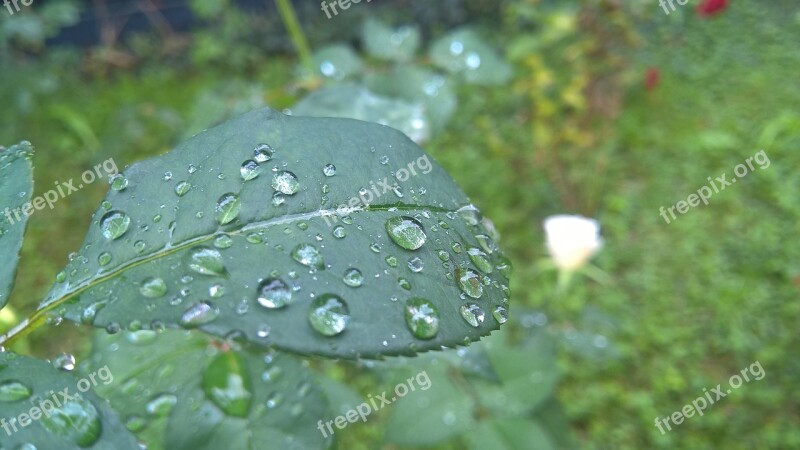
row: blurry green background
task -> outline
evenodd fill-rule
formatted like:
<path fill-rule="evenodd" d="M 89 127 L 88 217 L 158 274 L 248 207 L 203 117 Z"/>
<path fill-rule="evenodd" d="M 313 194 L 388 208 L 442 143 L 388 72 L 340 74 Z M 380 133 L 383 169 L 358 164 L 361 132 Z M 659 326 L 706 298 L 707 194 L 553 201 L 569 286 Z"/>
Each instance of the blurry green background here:
<path fill-rule="evenodd" d="M 183 2 L 36 2 L 13 15 L 0 8 L 0 144 L 8 146 L 26 138 L 36 146 L 36 196 L 111 157 L 121 166 L 162 153 L 194 134 L 249 109 L 265 106 L 306 114 L 350 116 L 420 131 L 414 138 L 453 176 L 502 234 L 501 245 L 514 264 L 509 328 L 472 352 L 452 352 L 457 370 L 433 382 L 430 395 L 443 404 L 461 405 L 458 396 L 474 396 L 455 422 L 430 420 L 408 399 L 336 434 L 338 448 L 503 448 L 580 448 L 603 449 L 665 448 L 800 449 L 800 301 L 800 82 L 800 12 L 795 1 L 735 0 L 714 16 L 697 14 L 695 0 L 666 16 L 655 1 L 504 1 L 474 0 L 362 2 L 328 20 L 316 2 L 295 2 L 312 55 L 305 59 L 298 52 L 272 2 L 193 1 Z M 96 183 L 31 217 L 11 309 L 2 314 L 2 329 L 31 313 L 82 238 L 108 184 Z M 566 292 L 556 292 L 556 272 L 546 268 L 542 219 L 558 213 L 582 214 L 599 220 L 606 245 L 593 262 L 611 281 L 576 276 Z M 662 436 L 653 423 L 670 414 L 757 360 L 767 373 Z M 672 205 L 745 160 L 763 148 L 771 162 L 667 225 L 658 210 Z M 462 373 L 481 378 L 488 353 L 496 352 L 492 363 L 522 368 L 514 388 L 530 407 L 514 408 L 464 388 Z M 348 382 L 360 398 L 393 386 L 376 375 L 382 365 L 425 365 L 435 354 L 412 360 L 356 364 L 318 363 L 322 373 Z M 22 344 L 24 350 L 46 359 L 63 351 L 86 352 L 90 331 L 65 324 L 40 330 Z M 446 55 L 455 40 L 480 56 L 480 64 Z M 403 414 L 420 417 L 414 426 L 401 427 Z"/>

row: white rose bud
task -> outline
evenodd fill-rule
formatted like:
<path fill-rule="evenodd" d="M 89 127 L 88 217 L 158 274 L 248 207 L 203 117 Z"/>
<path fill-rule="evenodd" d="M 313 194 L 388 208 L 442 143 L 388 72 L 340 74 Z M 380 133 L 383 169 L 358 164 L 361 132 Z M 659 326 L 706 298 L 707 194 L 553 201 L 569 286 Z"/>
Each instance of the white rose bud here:
<path fill-rule="evenodd" d="M 573 272 L 585 265 L 592 256 L 602 247 L 603 243 L 599 233 L 599 223 L 595 220 L 580 216 L 566 215 L 558 215 L 545 218 L 544 227 L 546 234 L 546 243 L 550 256 L 557 267 L 564 272 Z"/>

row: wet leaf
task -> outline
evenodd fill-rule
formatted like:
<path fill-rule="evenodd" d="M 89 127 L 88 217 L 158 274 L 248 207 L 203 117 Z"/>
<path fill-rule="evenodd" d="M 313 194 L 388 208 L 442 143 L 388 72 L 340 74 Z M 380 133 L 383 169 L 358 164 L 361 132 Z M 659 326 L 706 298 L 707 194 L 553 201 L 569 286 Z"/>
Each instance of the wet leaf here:
<path fill-rule="evenodd" d="M 23 206 L 31 201 L 33 190 L 33 169 L 31 159 L 33 148 L 29 142 L 24 141 L 7 149 L 0 151 L 0 199 L 2 199 L 0 215 L 0 263 L 0 309 L 6 305 L 13 286 L 28 217 L 23 211 Z"/>

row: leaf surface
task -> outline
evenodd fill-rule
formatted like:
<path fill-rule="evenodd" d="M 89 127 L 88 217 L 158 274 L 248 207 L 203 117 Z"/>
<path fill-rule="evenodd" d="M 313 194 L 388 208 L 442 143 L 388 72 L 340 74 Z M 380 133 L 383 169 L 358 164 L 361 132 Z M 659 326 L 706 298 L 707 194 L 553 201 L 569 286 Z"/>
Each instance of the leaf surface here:
<path fill-rule="evenodd" d="M 0 215 L 0 273 L 0 310 L 6 305 L 13 287 L 28 216 L 22 212 L 23 205 L 30 202 L 33 192 L 33 169 L 31 159 L 33 148 L 29 142 L 24 141 L 6 150 L 0 150 L 0 199 L 2 199 Z"/>

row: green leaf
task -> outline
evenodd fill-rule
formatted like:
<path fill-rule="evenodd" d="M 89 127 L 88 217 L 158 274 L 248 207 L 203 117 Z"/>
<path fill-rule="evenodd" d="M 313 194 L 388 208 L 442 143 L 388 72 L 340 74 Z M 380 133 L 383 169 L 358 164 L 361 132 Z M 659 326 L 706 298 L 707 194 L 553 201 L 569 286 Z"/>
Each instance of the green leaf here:
<path fill-rule="evenodd" d="M 388 422 L 386 440 L 397 445 L 412 446 L 429 446 L 444 441 L 473 427 L 475 422 L 473 417 L 474 403 L 456 384 L 447 371 L 449 365 L 440 363 L 426 367 L 425 371 L 430 381 L 430 389 L 411 393 L 391 404 L 392 412 Z M 389 392 L 387 397 L 393 396 L 393 392 Z"/>
<path fill-rule="evenodd" d="M 160 448 L 173 450 L 188 449 L 196 450 L 225 448 L 229 450 L 260 448 L 326 448 L 331 442 L 316 431 L 317 421 L 329 415 L 328 403 L 310 371 L 296 357 L 272 351 L 262 355 L 249 350 L 232 350 L 229 345 L 211 342 L 201 334 L 172 331 L 155 332 L 150 330 L 114 334 L 97 333 L 93 354 L 86 363 L 92 366 L 107 365 L 115 376 L 114 383 L 97 390 L 119 411 L 141 439 Z"/>
<path fill-rule="evenodd" d="M 385 124 L 403 132 L 410 138 L 417 143 L 425 141 L 430 138 L 431 133 L 429 121 L 423 106 L 420 102 L 410 102 L 399 99 L 381 96 L 374 93 L 365 88 L 352 83 L 344 83 L 339 85 L 324 88 L 309 95 L 295 105 L 291 110 L 295 115 L 348 118 Z"/>
<path fill-rule="evenodd" d="M 0 149 L 0 197 L 3 209 L 0 213 L 0 258 L 2 262 L 0 266 L 0 310 L 6 305 L 13 287 L 28 216 L 23 211 L 23 206 L 31 201 L 33 190 L 33 169 L 31 159 L 33 148 L 29 142 L 24 141 L 6 150 Z"/>
<path fill-rule="evenodd" d="M 509 419 L 495 419 L 483 421 L 473 430 L 466 435 L 466 440 L 469 444 L 469 449 L 480 450 L 488 449 L 497 450 L 552 450 L 556 448 L 545 429 L 536 422 L 521 418 L 513 418 Z"/>
<path fill-rule="evenodd" d="M 394 67 L 389 73 L 369 74 L 365 79 L 365 84 L 372 91 L 380 95 L 397 98 L 414 103 L 421 103 L 424 107 L 426 115 L 430 121 L 434 131 L 441 130 L 456 110 L 457 98 L 450 80 L 443 75 L 414 66 L 403 65 Z"/>
<path fill-rule="evenodd" d="M 355 75 L 361 72 L 363 68 L 363 64 L 358 56 L 352 48 L 343 44 L 335 44 L 323 48 L 319 50 L 313 55 L 313 59 L 315 66 L 323 76 L 336 80 L 341 80 Z"/>
<path fill-rule="evenodd" d="M 48 362 L 27 357 L 8 352 L 0 353 L 0 416 L 2 420 L 1 441 L 4 448 L 16 449 L 34 445 L 30 448 L 67 450 L 85 448 L 105 448 L 139 450 L 138 442 L 125 428 L 110 407 L 92 392 L 93 388 L 100 386 L 106 369 L 98 369 L 84 377 L 57 369 Z"/>
<path fill-rule="evenodd" d="M 350 358 L 405 354 L 461 345 L 480 339 L 501 325 L 491 312 L 506 305 L 508 266 L 476 209 L 445 172 L 418 147 L 399 132 L 387 127 L 351 120 L 293 117 L 266 110 L 252 112 L 201 134 L 166 155 L 133 165 L 126 172 L 127 188 L 110 192 L 94 218 L 84 245 L 65 270 L 64 282 L 56 283 L 38 314 L 52 311 L 68 319 L 111 328 L 168 327 L 196 328 L 221 337 L 236 332 L 251 342 L 301 353 Z M 434 336 L 415 337 L 406 322 L 406 304 L 413 298 L 425 298 L 433 307 L 415 310 L 414 321 L 428 320 L 439 329 Z M 222 226 L 218 221 L 219 201 L 231 193 L 241 199 L 237 218 Z M 471 312 L 472 326 L 461 314 L 473 303 L 483 310 L 479 322 Z M 387 233 L 387 223 L 396 223 L 398 217 L 405 218 Z"/>
<path fill-rule="evenodd" d="M 369 55 L 380 59 L 401 62 L 407 62 L 413 59 L 420 46 L 421 40 L 421 33 L 418 27 L 414 26 L 402 26 L 396 29 L 393 29 L 377 20 L 371 18 L 366 20 L 362 28 L 361 39 L 364 48 Z"/>
<path fill-rule="evenodd" d="M 508 82 L 512 74 L 511 67 L 476 33 L 469 29 L 458 29 L 436 40 L 431 46 L 430 55 L 432 62 L 436 65 L 452 73 L 461 75 L 467 82 L 486 85 L 500 85 Z"/>

